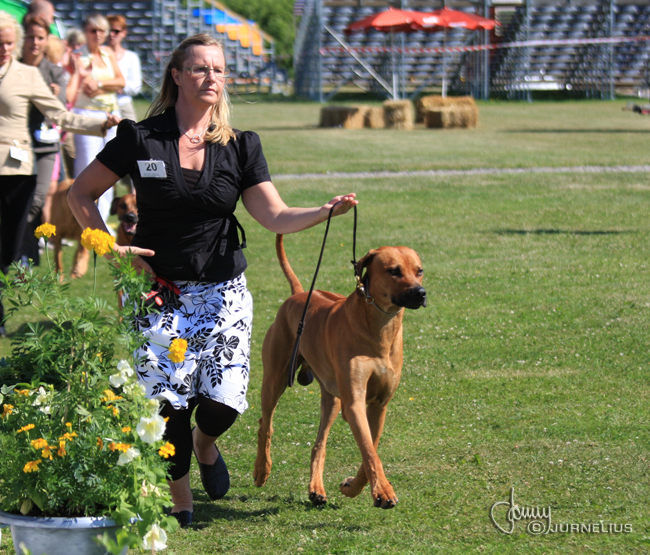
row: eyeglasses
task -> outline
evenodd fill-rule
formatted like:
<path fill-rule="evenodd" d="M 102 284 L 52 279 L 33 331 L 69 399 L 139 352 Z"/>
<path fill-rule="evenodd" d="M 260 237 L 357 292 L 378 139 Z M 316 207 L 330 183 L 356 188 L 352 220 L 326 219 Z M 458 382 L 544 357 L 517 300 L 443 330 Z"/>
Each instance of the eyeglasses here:
<path fill-rule="evenodd" d="M 210 72 L 213 72 L 216 79 L 224 79 L 228 76 L 230 72 L 228 68 L 212 68 L 208 66 L 198 65 L 194 65 L 190 67 L 183 67 L 183 69 L 188 70 L 192 76 L 204 78 L 208 76 Z"/>
<path fill-rule="evenodd" d="M 113 34 L 118 34 L 122 32 L 124 30 L 122 29 L 110 29 L 110 33 Z"/>

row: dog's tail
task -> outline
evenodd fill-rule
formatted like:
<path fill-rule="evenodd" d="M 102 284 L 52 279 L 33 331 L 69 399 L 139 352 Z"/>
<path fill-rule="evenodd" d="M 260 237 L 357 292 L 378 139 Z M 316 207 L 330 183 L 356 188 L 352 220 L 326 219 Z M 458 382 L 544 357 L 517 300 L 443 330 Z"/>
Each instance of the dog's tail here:
<path fill-rule="evenodd" d="M 283 246 L 283 234 L 276 234 L 276 252 L 281 268 L 291 287 L 291 294 L 294 295 L 304 291 L 303 287 L 292 269 L 290 265 Z"/>

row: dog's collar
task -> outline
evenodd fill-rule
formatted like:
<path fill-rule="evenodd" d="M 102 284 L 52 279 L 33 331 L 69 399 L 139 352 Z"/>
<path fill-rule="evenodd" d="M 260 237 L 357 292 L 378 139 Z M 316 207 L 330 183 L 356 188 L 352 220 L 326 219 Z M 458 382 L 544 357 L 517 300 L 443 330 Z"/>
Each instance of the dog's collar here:
<path fill-rule="evenodd" d="M 374 307 L 383 314 L 388 316 L 393 317 L 399 314 L 403 310 L 402 306 L 396 313 L 392 313 L 385 311 L 378 306 L 375 302 L 373 297 L 369 293 L 369 277 L 366 275 L 365 283 L 362 283 L 361 277 L 357 276 L 357 290 L 361 292 L 364 296 L 366 303 Z"/>

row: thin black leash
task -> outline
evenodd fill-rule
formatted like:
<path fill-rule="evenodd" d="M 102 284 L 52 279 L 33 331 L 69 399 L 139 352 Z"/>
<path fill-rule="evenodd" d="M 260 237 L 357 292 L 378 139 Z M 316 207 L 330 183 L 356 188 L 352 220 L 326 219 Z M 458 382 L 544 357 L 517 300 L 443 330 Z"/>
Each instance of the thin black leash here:
<path fill-rule="evenodd" d="M 288 386 L 292 387 L 294 383 L 297 368 L 298 354 L 301 336 L 304 330 L 306 316 L 321 264 L 334 208 L 342 201 L 338 201 L 330 210 L 328 217 L 320 254 L 315 272 L 297 331 L 296 339 L 292 355 L 290 361 L 288 382 Z M 354 265 L 355 277 L 358 283 L 360 283 L 360 277 L 358 273 L 358 265 L 356 261 L 356 246 L 357 224 L 357 208 L 355 204 L 354 209 L 353 240 L 353 257 L 352 264 Z"/>

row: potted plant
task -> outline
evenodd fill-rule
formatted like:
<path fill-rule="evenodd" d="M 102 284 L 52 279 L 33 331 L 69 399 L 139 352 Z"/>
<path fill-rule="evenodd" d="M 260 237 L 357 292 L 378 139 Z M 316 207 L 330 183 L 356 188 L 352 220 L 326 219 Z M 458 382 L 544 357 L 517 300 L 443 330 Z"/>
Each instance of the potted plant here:
<path fill-rule="evenodd" d="M 94 281 L 92 296 L 72 297 L 67 294 L 69 288 L 51 270 L 43 272 L 15 264 L 10 276 L 2 276 L 3 298 L 11 305 L 8 314 L 32 309 L 42 320 L 24 325 L 12 339 L 12 353 L 0 362 L 0 524 L 11 525 L 16 552 L 53 555 L 76 550 L 78 555 L 100 553 L 125 554 L 128 547 L 140 547 L 152 553 L 165 547 L 166 531 L 176 530 L 176 520 L 163 514 L 165 507 L 171 507 L 165 459 L 174 453 L 174 446 L 163 442 L 164 420 L 158 414 L 158 401 L 146 399 L 135 377 L 133 355 L 141 340 L 131 324 L 136 314 L 145 309 L 143 295 L 151 289 L 146 277 L 139 276 L 127 259 L 116 257 L 111 265 L 116 288 L 123 291 L 128 299 L 120 315 L 106 301 L 96 298 Z M 100 230 L 84 230 L 83 244 L 94 251 L 95 271 L 98 257 L 110 252 L 114 239 Z M 77 548 L 72 533 L 87 524 L 91 527 L 83 546 Z M 37 236 L 50 237 L 56 230 L 48 224 L 37 228 Z M 51 538 L 54 525 L 61 526 L 65 536 L 60 542 Z M 39 526 L 50 527 L 42 540 L 37 532 Z"/>

